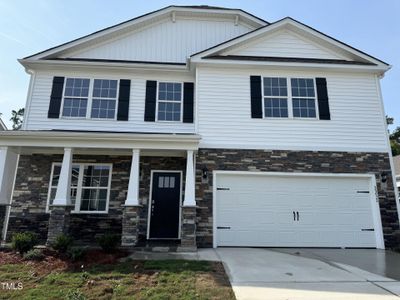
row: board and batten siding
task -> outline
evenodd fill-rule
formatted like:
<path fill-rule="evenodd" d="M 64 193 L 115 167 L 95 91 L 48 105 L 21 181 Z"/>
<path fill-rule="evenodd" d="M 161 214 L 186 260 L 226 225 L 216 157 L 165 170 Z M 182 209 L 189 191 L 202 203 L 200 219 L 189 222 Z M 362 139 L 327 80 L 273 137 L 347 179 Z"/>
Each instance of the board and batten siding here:
<path fill-rule="evenodd" d="M 164 122 L 144 122 L 144 115 L 146 84 L 146 80 L 152 80 L 174 82 L 194 82 L 194 78 L 188 74 L 177 73 L 176 75 L 171 75 L 171 72 L 162 72 L 154 73 L 142 71 L 136 74 L 130 72 L 129 74 L 125 73 L 95 72 L 80 72 L 74 71 L 73 73 L 62 71 L 45 72 L 39 71 L 35 74 L 31 96 L 25 121 L 25 130 L 72 130 L 95 131 L 145 132 L 170 133 L 194 133 L 194 123 Z M 59 76 L 85 78 L 114 79 L 131 79 L 131 85 L 128 121 L 75 118 L 64 118 L 61 116 L 62 110 L 62 106 L 59 119 L 49 119 L 47 116 L 49 105 L 53 76 Z"/>
<path fill-rule="evenodd" d="M 197 70 L 197 97 L 198 101 L 197 114 L 198 121 L 197 130 L 202 137 L 200 147 L 209 148 L 306 150 L 337 151 L 388 152 L 388 144 L 385 133 L 384 114 L 382 109 L 379 91 L 376 79 L 373 75 L 319 72 L 293 72 L 279 70 L 243 69 L 236 68 L 224 69 L 202 67 Z M 331 120 L 301 119 L 251 119 L 250 102 L 250 75 L 294 77 L 325 77 L 327 81 L 331 116 Z"/>
<path fill-rule="evenodd" d="M 101 59 L 127 60 L 140 61 L 177 62 L 185 63 L 188 56 L 230 39 L 255 29 L 239 22 L 236 26 L 233 19 L 210 20 L 177 18 L 175 23 L 169 18 L 156 24 L 152 24 L 148 27 L 117 38 L 101 45 L 97 45 L 91 48 L 70 54 L 66 53 L 63 57 Z"/>
<path fill-rule="evenodd" d="M 347 59 L 347 57 L 341 56 L 328 49 L 321 46 L 294 33 L 287 30 L 281 30 L 277 32 L 260 38 L 239 48 L 228 51 L 223 54 L 230 55 L 257 56 L 286 57 L 319 58 L 322 59 Z"/>

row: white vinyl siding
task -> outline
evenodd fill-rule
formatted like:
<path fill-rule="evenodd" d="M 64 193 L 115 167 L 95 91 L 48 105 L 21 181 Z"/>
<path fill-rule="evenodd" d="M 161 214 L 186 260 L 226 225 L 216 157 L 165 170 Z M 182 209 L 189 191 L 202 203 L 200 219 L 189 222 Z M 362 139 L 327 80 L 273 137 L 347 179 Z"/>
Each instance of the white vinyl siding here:
<path fill-rule="evenodd" d="M 143 71 L 136 73 L 131 72 L 127 73 L 112 73 L 108 71 L 98 72 L 71 72 L 57 70 L 50 72 L 42 72 L 38 71 L 35 76 L 32 93 L 32 97 L 25 124 L 27 130 L 49 130 L 53 129 L 66 130 L 108 131 L 133 132 L 183 133 L 194 133 L 194 123 L 170 122 L 144 122 L 144 115 L 146 84 L 146 80 L 186 82 L 193 82 L 194 78 L 190 75 L 180 73 L 166 72 L 159 72 L 155 73 Z M 64 118 L 54 119 L 49 119 L 47 116 L 49 105 L 53 76 L 60 76 L 71 77 L 75 76 L 91 78 L 106 78 L 112 80 L 127 79 L 131 79 L 131 86 L 129 108 L 129 117 L 128 121 L 121 122 L 111 119 L 80 119 L 78 123 L 73 119 Z M 91 106 L 87 108 L 90 110 Z"/>
<path fill-rule="evenodd" d="M 373 75 L 324 72 L 239 69 L 228 69 L 204 67 L 198 69 L 197 87 L 198 107 L 198 132 L 202 137 L 200 147 L 256 149 L 313 150 L 369 151 L 387 152 L 388 148 L 383 120 L 383 114 L 376 79 Z M 324 76 L 327 80 L 331 120 L 274 118 L 251 119 L 250 90 L 250 75 L 259 75 L 263 77 L 314 78 Z"/>
<path fill-rule="evenodd" d="M 71 54 L 65 54 L 63 57 L 102 59 L 127 60 L 142 61 L 175 62 L 186 62 L 186 58 L 193 54 L 230 39 L 248 32 L 254 29 L 240 23 L 236 26 L 233 19 L 228 19 L 220 18 L 216 20 L 187 19 L 177 18 L 174 24 L 170 17 L 160 22 L 145 28 L 139 29 L 121 37 L 116 38 L 109 42 Z"/>
<path fill-rule="evenodd" d="M 253 56 L 291 57 L 311 58 L 330 59 L 348 59 L 348 58 L 335 53 L 330 50 L 323 47 L 294 33 L 287 30 L 281 30 L 276 33 L 271 34 L 249 43 L 247 43 L 243 46 L 236 49 L 233 49 L 222 54 L 236 55 Z"/>

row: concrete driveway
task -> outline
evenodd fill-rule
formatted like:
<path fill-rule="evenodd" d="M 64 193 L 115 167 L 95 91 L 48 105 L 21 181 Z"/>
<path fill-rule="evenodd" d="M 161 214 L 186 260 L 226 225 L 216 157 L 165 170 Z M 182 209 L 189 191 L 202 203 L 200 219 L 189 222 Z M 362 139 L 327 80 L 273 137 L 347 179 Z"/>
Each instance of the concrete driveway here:
<path fill-rule="evenodd" d="M 247 299 L 280 300 L 334 300 L 345 299 L 370 300 L 399 299 L 400 287 L 400 254 L 378 250 L 310 249 L 278 249 L 246 248 L 219 248 L 215 251 L 224 264 L 231 282 L 234 291 L 238 300 Z"/>

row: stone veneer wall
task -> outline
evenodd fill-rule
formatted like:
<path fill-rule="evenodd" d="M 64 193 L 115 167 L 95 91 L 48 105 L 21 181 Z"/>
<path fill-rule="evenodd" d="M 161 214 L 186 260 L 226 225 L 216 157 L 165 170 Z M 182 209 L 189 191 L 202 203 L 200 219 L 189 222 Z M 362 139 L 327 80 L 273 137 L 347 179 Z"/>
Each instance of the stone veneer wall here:
<path fill-rule="evenodd" d="M 297 172 L 352 173 L 372 173 L 376 176 L 379 195 L 383 227 L 386 246 L 391 247 L 396 246 L 398 242 L 396 233 L 399 229 L 393 184 L 390 171 L 389 156 L 383 153 L 314 152 L 310 151 L 274 151 L 252 150 L 200 149 L 197 156 L 196 176 L 197 226 L 197 243 L 199 247 L 212 247 L 212 170 L 223 170 Z M 9 241 L 14 231 L 36 231 L 40 236 L 42 241 L 46 241 L 49 218 L 49 214 L 45 212 L 51 166 L 52 162 L 61 162 L 62 155 L 21 155 L 20 158 L 15 186 L 7 236 Z M 113 167 L 109 210 L 109 214 L 71 214 L 70 233 L 77 239 L 84 243 L 95 243 L 95 237 L 107 231 L 115 232 L 121 235 L 122 227 L 122 213 L 128 185 L 131 160 L 130 156 L 80 156 L 74 156 L 74 162 L 95 162 L 112 163 Z M 140 203 L 142 206 L 139 212 L 139 240 L 145 239 L 147 228 L 148 203 L 150 183 L 150 170 L 183 170 L 183 186 L 185 177 L 186 159 L 169 157 L 141 157 Z M 202 169 L 206 166 L 209 171 L 208 178 L 205 182 L 202 178 Z M 380 175 L 383 171 L 387 173 L 387 182 L 382 184 Z"/>
<path fill-rule="evenodd" d="M 212 247 L 213 235 L 212 231 L 213 227 L 212 213 L 213 181 L 212 170 L 219 170 L 255 171 L 278 172 L 311 172 L 334 173 L 368 173 L 375 174 L 377 185 L 385 243 L 386 247 L 393 247 L 398 245 L 399 227 L 394 189 L 388 154 L 382 153 L 367 153 L 300 151 L 275 151 L 253 150 L 207 149 L 199 149 L 197 157 L 196 176 L 197 225 L 197 241 L 198 247 Z M 202 178 L 202 170 L 205 166 L 208 170 L 208 178 L 205 182 Z M 387 172 L 387 181 L 382 184 L 381 177 L 382 172 Z"/>
<path fill-rule="evenodd" d="M 7 236 L 7 240 L 11 239 L 12 233 L 20 231 L 33 231 L 39 234 L 41 241 L 45 242 L 47 238 L 49 215 L 45 210 L 47 201 L 48 189 L 52 162 L 62 162 L 62 155 L 21 155 L 20 159 L 13 197 Z M 108 214 L 71 214 L 69 232 L 81 243 L 94 244 L 97 236 L 110 231 L 118 234 L 122 233 L 122 223 L 123 205 L 125 201 L 129 180 L 131 161 L 131 156 L 92 156 L 74 155 L 74 162 L 97 163 L 113 163 L 109 210 Z M 140 160 L 141 176 L 139 193 L 141 206 L 139 214 L 139 239 L 145 239 L 147 230 L 147 217 L 151 170 L 180 170 L 185 171 L 186 165 L 186 159 L 177 157 L 147 157 L 143 156 Z"/>

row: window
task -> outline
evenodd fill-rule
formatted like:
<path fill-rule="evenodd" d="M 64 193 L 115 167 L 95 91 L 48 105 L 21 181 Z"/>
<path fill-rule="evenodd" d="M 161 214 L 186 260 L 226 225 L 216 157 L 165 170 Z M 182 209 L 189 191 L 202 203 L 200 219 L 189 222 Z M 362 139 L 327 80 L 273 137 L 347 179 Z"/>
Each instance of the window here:
<path fill-rule="evenodd" d="M 61 169 L 61 164 L 54 164 L 52 170 L 52 177 L 50 183 L 49 189 L 48 202 L 50 205 L 53 203 L 56 193 L 59 178 Z M 73 165 L 72 167 L 71 180 L 71 192 L 70 196 L 71 204 L 75 206 L 77 191 L 79 174 L 79 170 L 80 166 L 78 165 Z"/>
<path fill-rule="evenodd" d="M 63 111 L 62 116 L 67 117 L 86 117 L 87 105 L 88 105 L 89 85 L 90 81 L 89 79 L 71 78 L 67 78 L 65 83 L 64 96 Z"/>
<path fill-rule="evenodd" d="M 72 168 L 71 179 L 71 204 L 75 206 L 73 212 L 106 212 L 108 209 L 108 203 L 111 178 L 111 165 L 93 164 L 74 164 Z M 49 209 L 49 205 L 51 205 L 55 197 L 57 186 L 61 169 L 61 163 L 54 163 L 52 169 L 52 177 L 50 181 L 48 197 L 48 203 L 47 212 Z"/>
<path fill-rule="evenodd" d="M 314 79 L 310 78 L 290 78 L 290 80 L 284 77 L 263 77 L 263 84 L 264 110 L 264 117 L 269 118 L 317 118 L 316 96 L 315 89 Z"/>
<path fill-rule="evenodd" d="M 182 84 L 180 83 L 163 82 L 159 82 L 158 91 L 158 104 L 157 117 L 158 121 L 181 121 L 182 99 Z"/>
<path fill-rule="evenodd" d="M 292 78 L 291 81 L 292 103 L 293 107 L 293 117 L 308 118 L 316 118 L 316 113 L 314 81 L 313 79 L 297 78 Z"/>
<path fill-rule="evenodd" d="M 288 105 L 287 82 L 287 78 L 277 78 L 265 77 L 264 80 L 264 113 L 265 117 L 288 118 Z"/>
<path fill-rule="evenodd" d="M 174 188 L 175 186 L 175 177 L 165 176 L 160 176 L 159 179 L 158 184 L 158 188 Z"/>
<path fill-rule="evenodd" d="M 93 98 L 92 103 L 91 118 L 99 118 L 114 119 L 116 110 L 117 88 L 117 80 L 95 79 L 94 84 L 92 96 Z"/>

